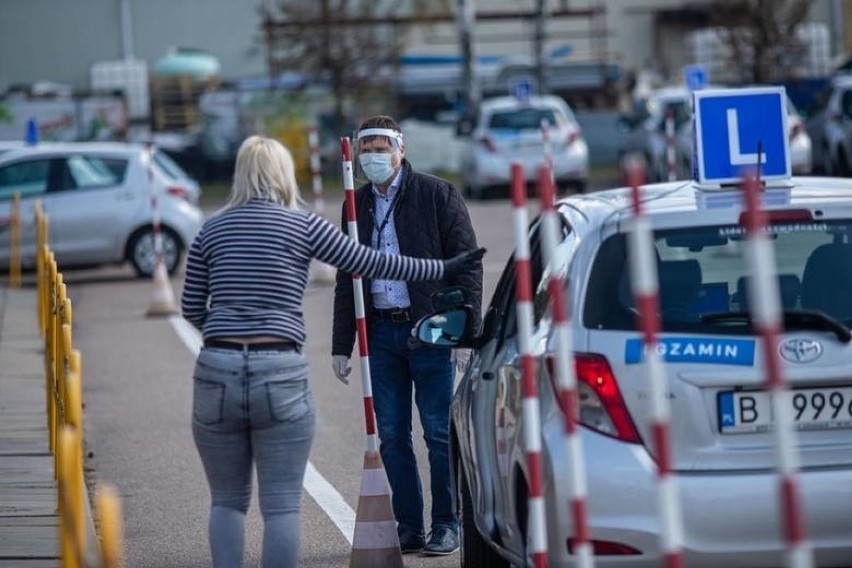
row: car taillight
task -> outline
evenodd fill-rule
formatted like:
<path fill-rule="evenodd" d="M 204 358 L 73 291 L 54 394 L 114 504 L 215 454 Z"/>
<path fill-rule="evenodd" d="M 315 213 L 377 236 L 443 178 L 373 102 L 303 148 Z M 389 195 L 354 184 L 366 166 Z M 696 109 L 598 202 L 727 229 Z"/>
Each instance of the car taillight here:
<path fill-rule="evenodd" d="M 641 443 L 641 439 L 635 427 L 619 390 L 613 373 L 605 357 L 599 354 L 578 353 L 574 355 L 578 387 L 579 423 L 602 434 L 630 443 Z M 555 374 L 555 363 L 553 354 L 547 354 L 545 361 L 550 380 L 563 414 L 568 415 L 567 402 L 563 397 L 558 396 Z"/>
<path fill-rule="evenodd" d="M 809 222 L 813 220 L 813 216 L 811 211 L 807 209 L 790 209 L 786 210 L 766 210 L 767 222 L 772 223 Z M 739 224 L 745 226 L 748 221 L 748 212 L 741 212 L 739 219 Z"/>
<path fill-rule="evenodd" d="M 483 136 L 478 140 L 481 145 L 488 151 L 494 154 L 497 150 L 496 147 L 492 139 L 488 136 Z"/>
<path fill-rule="evenodd" d="M 796 122 L 791 125 L 789 136 L 789 140 L 791 141 L 797 137 L 797 136 L 803 132 L 803 127 L 801 123 Z"/>
<path fill-rule="evenodd" d="M 173 186 L 167 186 L 166 191 L 169 195 L 187 200 L 189 199 L 189 191 L 186 187 L 182 186 L 175 185 Z"/>
<path fill-rule="evenodd" d="M 632 547 L 625 544 L 616 542 L 599 540 L 592 540 L 591 542 L 594 555 L 599 556 L 608 555 L 612 556 L 621 555 L 641 555 L 640 551 Z M 575 554 L 576 540 L 570 537 L 567 541 L 567 547 L 569 554 Z"/>
<path fill-rule="evenodd" d="M 583 137 L 579 131 L 572 131 L 567 135 L 565 142 L 565 148 L 569 148 L 576 142 L 580 141 Z"/>

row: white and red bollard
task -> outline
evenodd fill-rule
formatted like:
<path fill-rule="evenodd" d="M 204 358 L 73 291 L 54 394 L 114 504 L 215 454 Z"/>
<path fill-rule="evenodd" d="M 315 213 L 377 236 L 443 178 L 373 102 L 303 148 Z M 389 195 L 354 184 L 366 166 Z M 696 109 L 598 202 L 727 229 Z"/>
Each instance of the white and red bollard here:
<path fill-rule="evenodd" d="M 746 207 L 744 221 L 747 235 L 745 259 L 750 272 L 748 283 L 749 307 L 755 327 L 760 337 L 760 345 L 764 361 L 765 378 L 764 383 L 770 397 L 774 426 L 779 484 L 779 497 L 781 508 L 783 533 L 787 550 L 787 566 L 791 568 L 811 568 L 814 564 L 812 552 L 806 542 L 801 501 L 797 484 L 798 461 L 796 452 L 794 422 L 788 402 L 789 393 L 778 354 L 778 337 L 782 330 L 781 306 L 775 266 L 774 250 L 765 233 L 767 216 L 761 205 L 761 184 L 752 173 L 748 172 L 742 180 Z"/>
<path fill-rule="evenodd" d="M 154 255 L 154 264 L 152 272 L 154 287 L 151 303 L 146 315 L 150 317 L 159 316 L 167 316 L 177 314 L 179 311 L 171 285 L 164 259 L 163 243 L 157 187 L 154 181 L 153 162 L 154 152 L 153 143 L 147 143 L 147 181 L 149 190 L 152 224 L 152 232 Z"/>
<path fill-rule="evenodd" d="M 675 131 L 675 122 L 673 109 L 669 107 L 666 113 L 665 124 L 666 146 L 667 180 L 674 181 L 677 179 L 676 164 Z"/>
<path fill-rule="evenodd" d="M 629 256 L 632 290 L 639 313 L 639 322 L 643 340 L 644 359 L 650 386 L 653 453 L 656 457 L 658 477 L 658 502 L 661 518 L 661 545 L 666 568 L 682 568 L 684 564 L 683 551 L 683 523 L 676 485 L 671 466 L 670 405 L 666 395 L 667 387 L 666 375 L 658 349 L 658 335 L 660 328 L 657 265 L 651 225 L 642 208 L 641 186 L 644 181 L 644 173 L 642 165 L 633 160 L 626 162 L 627 185 L 631 186 L 634 217 L 632 229 L 629 233 Z"/>
<path fill-rule="evenodd" d="M 578 425 L 579 405 L 569 310 L 565 295 L 566 280 L 552 272 L 547 283 L 551 300 L 554 340 L 552 351 L 554 363 L 549 370 L 554 375 L 557 394 L 565 413 L 564 429 L 566 454 L 570 463 L 570 476 L 569 493 L 573 527 L 573 552 L 577 568 L 589 568 L 593 566 L 593 551 L 589 534 L 587 512 L 587 482 L 582 443 Z M 541 228 L 543 265 L 548 266 L 555 258 L 560 232 L 555 209 L 555 190 L 552 171 L 546 165 L 539 170 L 538 184 L 541 209 Z"/>
<path fill-rule="evenodd" d="M 523 437 L 528 469 L 528 527 L 530 554 L 535 568 L 548 567 L 546 520 L 541 467 L 541 447 L 540 404 L 536 379 L 535 361 L 532 354 L 531 341 L 533 324 L 532 285 L 526 202 L 526 186 L 522 165 L 514 163 L 511 170 L 512 181 L 513 221 L 515 248 L 516 288 L 519 354 L 522 376 L 522 405 Z"/>
<path fill-rule="evenodd" d="M 350 568 L 371 568 L 375 566 L 402 568 L 403 562 L 395 520 L 391 506 L 390 489 L 380 456 L 371 381 L 363 283 L 361 276 L 354 273 L 352 277 L 355 306 L 356 326 L 367 442 L 358 504 L 350 560 Z M 341 138 L 341 145 L 344 192 L 348 235 L 358 243 L 358 233 L 351 143 L 349 138 Z"/>

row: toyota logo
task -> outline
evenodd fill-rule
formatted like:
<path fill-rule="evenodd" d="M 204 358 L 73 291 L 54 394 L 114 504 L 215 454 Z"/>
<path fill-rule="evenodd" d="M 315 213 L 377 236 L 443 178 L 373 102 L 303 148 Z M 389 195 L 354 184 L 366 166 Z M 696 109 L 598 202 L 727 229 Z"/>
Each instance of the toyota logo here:
<path fill-rule="evenodd" d="M 820 357 L 823 351 L 821 343 L 808 339 L 788 339 L 781 343 L 779 350 L 781 357 L 788 361 L 796 363 L 805 363 L 813 361 Z"/>

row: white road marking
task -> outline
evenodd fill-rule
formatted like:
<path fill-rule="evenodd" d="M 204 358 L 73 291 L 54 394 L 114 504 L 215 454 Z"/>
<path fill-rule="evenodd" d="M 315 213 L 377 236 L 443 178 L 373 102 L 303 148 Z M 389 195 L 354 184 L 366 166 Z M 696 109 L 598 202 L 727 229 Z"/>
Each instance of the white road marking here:
<path fill-rule="evenodd" d="M 303 486 L 306 491 L 326 514 L 340 531 L 346 540 L 352 545 L 356 519 L 355 511 L 348 504 L 335 487 L 322 476 L 309 461 L 307 465 Z M 196 357 L 200 351 L 202 342 L 200 333 L 180 316 L 170 316 L 169 322 L 181 340 L 190 352 Z"/>

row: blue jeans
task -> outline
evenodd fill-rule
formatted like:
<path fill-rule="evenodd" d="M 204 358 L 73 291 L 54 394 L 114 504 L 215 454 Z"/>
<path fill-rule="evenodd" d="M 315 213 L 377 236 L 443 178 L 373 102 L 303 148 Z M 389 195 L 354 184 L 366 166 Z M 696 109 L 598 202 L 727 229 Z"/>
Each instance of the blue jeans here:
<path fill-rule="evenodd" d="M 303 478 L 314 433 L 315 413 L 308 381 L 308 366 L 304 355 L 294 351 L 269 351 L 243 352 L 204 347 L 195 365 L 192 426 L 194 438 L 210 487 L 212 500 L 208 531 L 214 568 L 229 568 L 242 566 L 244 547 L 244 519 L 250 503 L 252 484 L 252 464 L 256 464 L 260 507 L 264 520 L 263 567 L 297 567 L 299 546 L 299 518 Z"/>
<path fill-rule="evenodd" d="M 400 533 L 424 534 L 423 506 L 423 494 L 412 442 L 412 389 L 420 418 L 429 455 L 432 501 L 431 529 L 449 528 L 457 533 L 458 522 L 454 512 L 449 459 L 449 414 L 454 376 L 449 349 L 422 346 L 411 350 L 408 345 L 412 324 L 375 321 L 370 324 L 369 337 L 370 368 L 381 455 L 392 492 L 392 504 Z"/>

